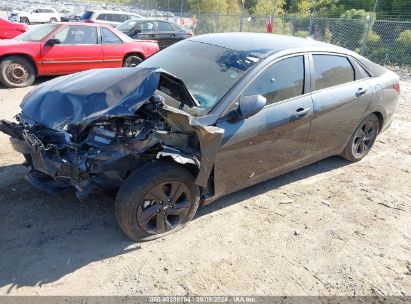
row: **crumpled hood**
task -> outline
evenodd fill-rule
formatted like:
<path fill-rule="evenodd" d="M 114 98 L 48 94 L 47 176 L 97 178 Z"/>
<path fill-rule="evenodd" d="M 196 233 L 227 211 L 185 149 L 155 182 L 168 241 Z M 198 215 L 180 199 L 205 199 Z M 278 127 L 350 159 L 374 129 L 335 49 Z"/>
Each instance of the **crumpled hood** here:
<path fill-rule="evenodd" d="M 153 95 L 159 84 L 161 70 L 154 68 L 120 68 L 91 70 L 71 75 L 56 78 L 40 85 L 27 94 L 20 106 L 22 110 L 21 118 L 25 121 L 40 124 L 59 131 L 67 131 L 71 126 L 83 127 L 93 121 L 102 117 L 108 117 L 132 115 L 143 103 Z"/>

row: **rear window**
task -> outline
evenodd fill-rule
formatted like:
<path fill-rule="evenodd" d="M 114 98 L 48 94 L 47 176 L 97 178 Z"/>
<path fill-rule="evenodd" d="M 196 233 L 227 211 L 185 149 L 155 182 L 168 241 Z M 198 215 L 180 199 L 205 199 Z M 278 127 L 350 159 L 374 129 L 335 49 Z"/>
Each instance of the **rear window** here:
<path fill-rule="evenodd" d="M 314 60 L 315 78 L 315 86 L 316 90 L 319 90 L 327 88 L 354 81 L 355 77 L 354 70 L 351 64 L 347 58 L 342 56 L 326 55 L 313 55 Z"/>
<path fill-rule="evenodd" d="M 134 28 L 134 26 L 139 22 L 136 20 L 129 20 L 119 25 L 116 29 L 123 32 L 127 32 Z"/>
<path fill-rule="evenodd" d="M 93 13 L 94 12 L 88 11 L 87 11 L 83 13 L 80 19 L 83 20 L 85 20 L 90 19 Z"/>

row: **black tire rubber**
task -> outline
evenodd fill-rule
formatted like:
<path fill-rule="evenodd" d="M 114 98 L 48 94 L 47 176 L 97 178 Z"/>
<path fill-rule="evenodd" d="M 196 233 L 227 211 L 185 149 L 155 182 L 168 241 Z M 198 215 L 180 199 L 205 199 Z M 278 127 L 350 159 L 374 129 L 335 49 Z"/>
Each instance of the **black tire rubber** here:
<path fill-rule="evenodd" d="M 115 213 L 116 219 L 122 231 L 133 241 L 146 241 L 155 239 L 177 231 L 185 226 L 194 216 L 198 208 L 200 200 L 200 192 L 199 187 L 194 184 L 195 179 L 193 175 L 182 167 L 174 163 L 163 161 L 155 161 L 155 162 L 144 165 L 132 173 L 123 183 L 120 188 L 115 201 Z M 146 193 L 154 186 L 168 180 L 174 180 L 183 182 L 187 186 L 191 193 L 191 203 L 188 211 L 188 215 L 173 229 L 164 233 L 158 234 L 152 234 L 143 230 L 138 223 L 137 218 L 137 211 Z"/>
<path fill-rule="evenodd" d="M 28 18 L 26 17 L 22 17 L 20 20 L 20 22 L 24 23 L 28 25 L 30 25 L 30 22 Z"/>
<path fill-rule="evenodd" d="M 27 59 L 23 57 L 17 56 L 10 56 L 3 59 L 0 64 L 0 80 L 2 84 L 9 88 L 17 88 L 26 87 L 32 85 L 34 81 L 36 76 L 35 69 L 32 63 Z M 15 83 L 8 79 L 7 74 L 7 70 L 10 64 L 17 64 L 23 67 L 28 72 L 28 77 L 26 81 L 19 83 Z"/>
<path fill-rule="evenodd" d="M 51 24 L 53 22 L 57 22 L 57 19 L 53 17 L 53 18 L 50 19 Z"/>
<path fill-rule="evenodd" d="M 123 62 L 123 67 L 129 67 L 131 66 L 127 65 L 127 60 L 128 60 L 132 57 L 133 57 L 138 60 L 141 60 L 135 65 L 138 66 L 143 60 L 143 58 L 140 58 L 142 57 L 136 54 L 134 55 L 130 55 L 126 56 Z"/>
<path fill-rule="evenodd" d="M 345 159 L 354 162 L 360 161 L 365 155 L 367 155 L 370 150 L 374 144 L 375 141 L 380 129 L 380 125 L 378 117 L 374 114 L 369 114 L 368 116 L 364 118 L 354 132 L 346 146 L 340 156 Z M 355 155 L 353 151 L 353 147 L 354 141 L 356 138 L 357 132 L 368 122 L 369 122 L 373 124 L 375 129 L 375 133 L 373 135 L 371 140 L 370 141 L 368 149 L 363 154 L 359 155 Z"/>

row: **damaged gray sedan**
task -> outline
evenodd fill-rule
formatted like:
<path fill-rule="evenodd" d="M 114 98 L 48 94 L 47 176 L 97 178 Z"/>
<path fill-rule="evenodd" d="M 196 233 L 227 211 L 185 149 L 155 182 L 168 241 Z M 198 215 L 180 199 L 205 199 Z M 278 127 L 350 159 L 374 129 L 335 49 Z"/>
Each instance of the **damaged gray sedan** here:
<path fill-rule="evenodd" d="M 310 40 L 282 36 L 246 33 L 229 33 L 199 36 L 180 42 L 156 54 L 134 68 L 93 70 L 54 79 L 38 86 L 25 97 L 21 105 L 22 112 L 16 116 L 17 122 L 1 121 L 0 131 L 9 134 L 14 149 L 23 154 L 30 169 L 25 178 L 38 189 L 49 192 L 75 187 L 78 198 L 83 200 L 95 192 L 106 189 L 118 190 L 115 206 L 116 219 L 126 235 L 133 240 L 148 240 L 179 229 L 192 219 L 200 203 L 208 203 L 224 195 L 279 175 L 332 155 L 339 155 L 351 161 L 358 161 L 368 153 L 378 134 L 390 126 L 399 95 L 399 79 L 396 74 L 348 50 Z"/>

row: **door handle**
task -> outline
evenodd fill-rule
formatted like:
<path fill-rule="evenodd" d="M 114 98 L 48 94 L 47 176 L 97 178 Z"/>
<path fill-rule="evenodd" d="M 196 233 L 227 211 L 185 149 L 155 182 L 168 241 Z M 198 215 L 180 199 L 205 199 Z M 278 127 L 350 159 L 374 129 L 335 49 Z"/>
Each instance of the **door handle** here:
<path fill-rule="evenodd" d="M 367 92 L 367 89 L 365 88 L 358 88 L 358 89 L 355 95 L 358 97 L 359 97 L 363 95 Z"/>
<path fill-rule="evenodd" d="M 290 122 L 298 120 L 304 117 L 310 112 L 311 108 L 298 108 L 295 113 L 295 114 L 292 115 L 290 119 Z"/>

